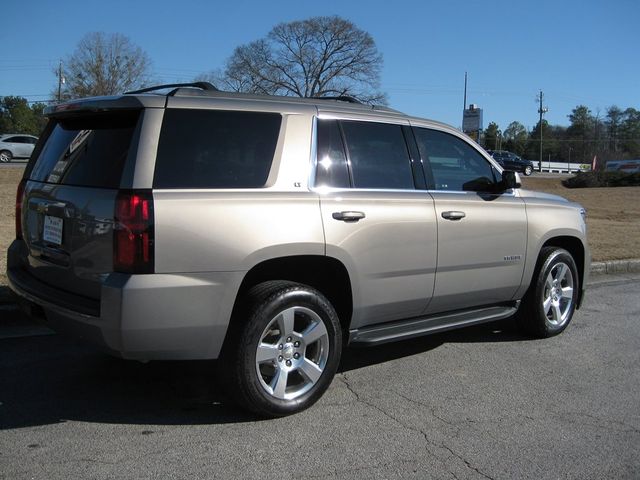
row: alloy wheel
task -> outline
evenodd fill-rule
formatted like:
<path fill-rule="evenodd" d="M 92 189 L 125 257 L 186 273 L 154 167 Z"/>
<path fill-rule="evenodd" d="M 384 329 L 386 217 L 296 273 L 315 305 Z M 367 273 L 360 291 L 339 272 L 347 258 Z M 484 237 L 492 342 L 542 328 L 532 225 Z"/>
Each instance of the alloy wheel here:
<path fill-rule="evenodd" d="M 568 265 L 563 262 L 557 262 L 550 270 L 545 280 L 544 292 L 542 300 L 543 310 L 549 324 L 555 327 L 561 326 L 569 319 L 573 304 L 574 279 L 571 270 Z"/>
<path fill-rule="evenodd" d="M 308 392 L 319 380 L 325 368 L 329 355 L 329 335 L 326 327 L 320 316 L 309 308 L 294 306 L 279 313 L 272 319 L 262 333 L 256 351 L 255 365 L 261 387 L 270 395 L 280 400 L 292 400 Z"/>

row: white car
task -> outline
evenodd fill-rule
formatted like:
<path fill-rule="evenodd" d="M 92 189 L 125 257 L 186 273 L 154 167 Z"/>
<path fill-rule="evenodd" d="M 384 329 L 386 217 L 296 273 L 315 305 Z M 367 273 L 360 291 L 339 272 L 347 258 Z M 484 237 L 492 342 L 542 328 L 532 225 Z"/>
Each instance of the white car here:
<path fill-rule="evenodd" d="M 0 162 L 9 162 L 14 158 L 29 158 L 33 150 L 38 139 L 37 137 L 31 135 L 13 134 L 0 135 Z"/>

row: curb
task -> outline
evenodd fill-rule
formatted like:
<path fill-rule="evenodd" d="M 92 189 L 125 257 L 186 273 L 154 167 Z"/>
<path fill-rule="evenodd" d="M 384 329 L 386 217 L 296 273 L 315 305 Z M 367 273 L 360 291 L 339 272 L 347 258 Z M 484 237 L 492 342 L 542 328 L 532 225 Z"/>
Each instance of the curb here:
<path fill-rule="evenodd" d="M 640 259 L 627 259 L 625 260 L 614 260 L 602 262 L 592 262 L 590 272 L 591 275 L 618 274 L 625 273 L 636 273 L 640 272 Z"/>

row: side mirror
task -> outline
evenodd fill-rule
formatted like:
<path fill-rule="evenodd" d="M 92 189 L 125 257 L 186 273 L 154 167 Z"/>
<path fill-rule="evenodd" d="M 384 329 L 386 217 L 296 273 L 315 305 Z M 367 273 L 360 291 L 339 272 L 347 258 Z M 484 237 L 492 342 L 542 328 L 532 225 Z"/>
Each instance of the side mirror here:
<path fill-rule="evenodd" d="M 498 186 L 501 191 L 505 191 L 509 189 L 520 188 L 521 184 L 519 176 L 516 172 L 508 170 L 504 170 L 502 173 L 502 177 L 500 183 L 499 181 Z"/>

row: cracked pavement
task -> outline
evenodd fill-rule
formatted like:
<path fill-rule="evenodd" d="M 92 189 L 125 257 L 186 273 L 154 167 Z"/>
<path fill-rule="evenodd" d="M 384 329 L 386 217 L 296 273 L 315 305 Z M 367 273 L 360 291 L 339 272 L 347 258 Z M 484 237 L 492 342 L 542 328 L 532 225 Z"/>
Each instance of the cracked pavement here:
<path fill-rule="evenodd" d="M 0 329 L 0 479 L 137 478 L 314 478 L 385 479 L 392 478 L 477 479 L 640 478 L 640 275 L 597 282 L 589 288 L 587 301 L 565 333 L 548 340 L 528 340 L 505 323 L 486 325 L 368 349 L 346 349 L 340 370 L 325 396 L 311 409 L 291 417 L 265 422 L 226 405 L 213 377 L 214 362 L 155 362 L 143 364 L 112 359 L 85 345 L 30 325 L 16 312 L 2 310 Z"/>

